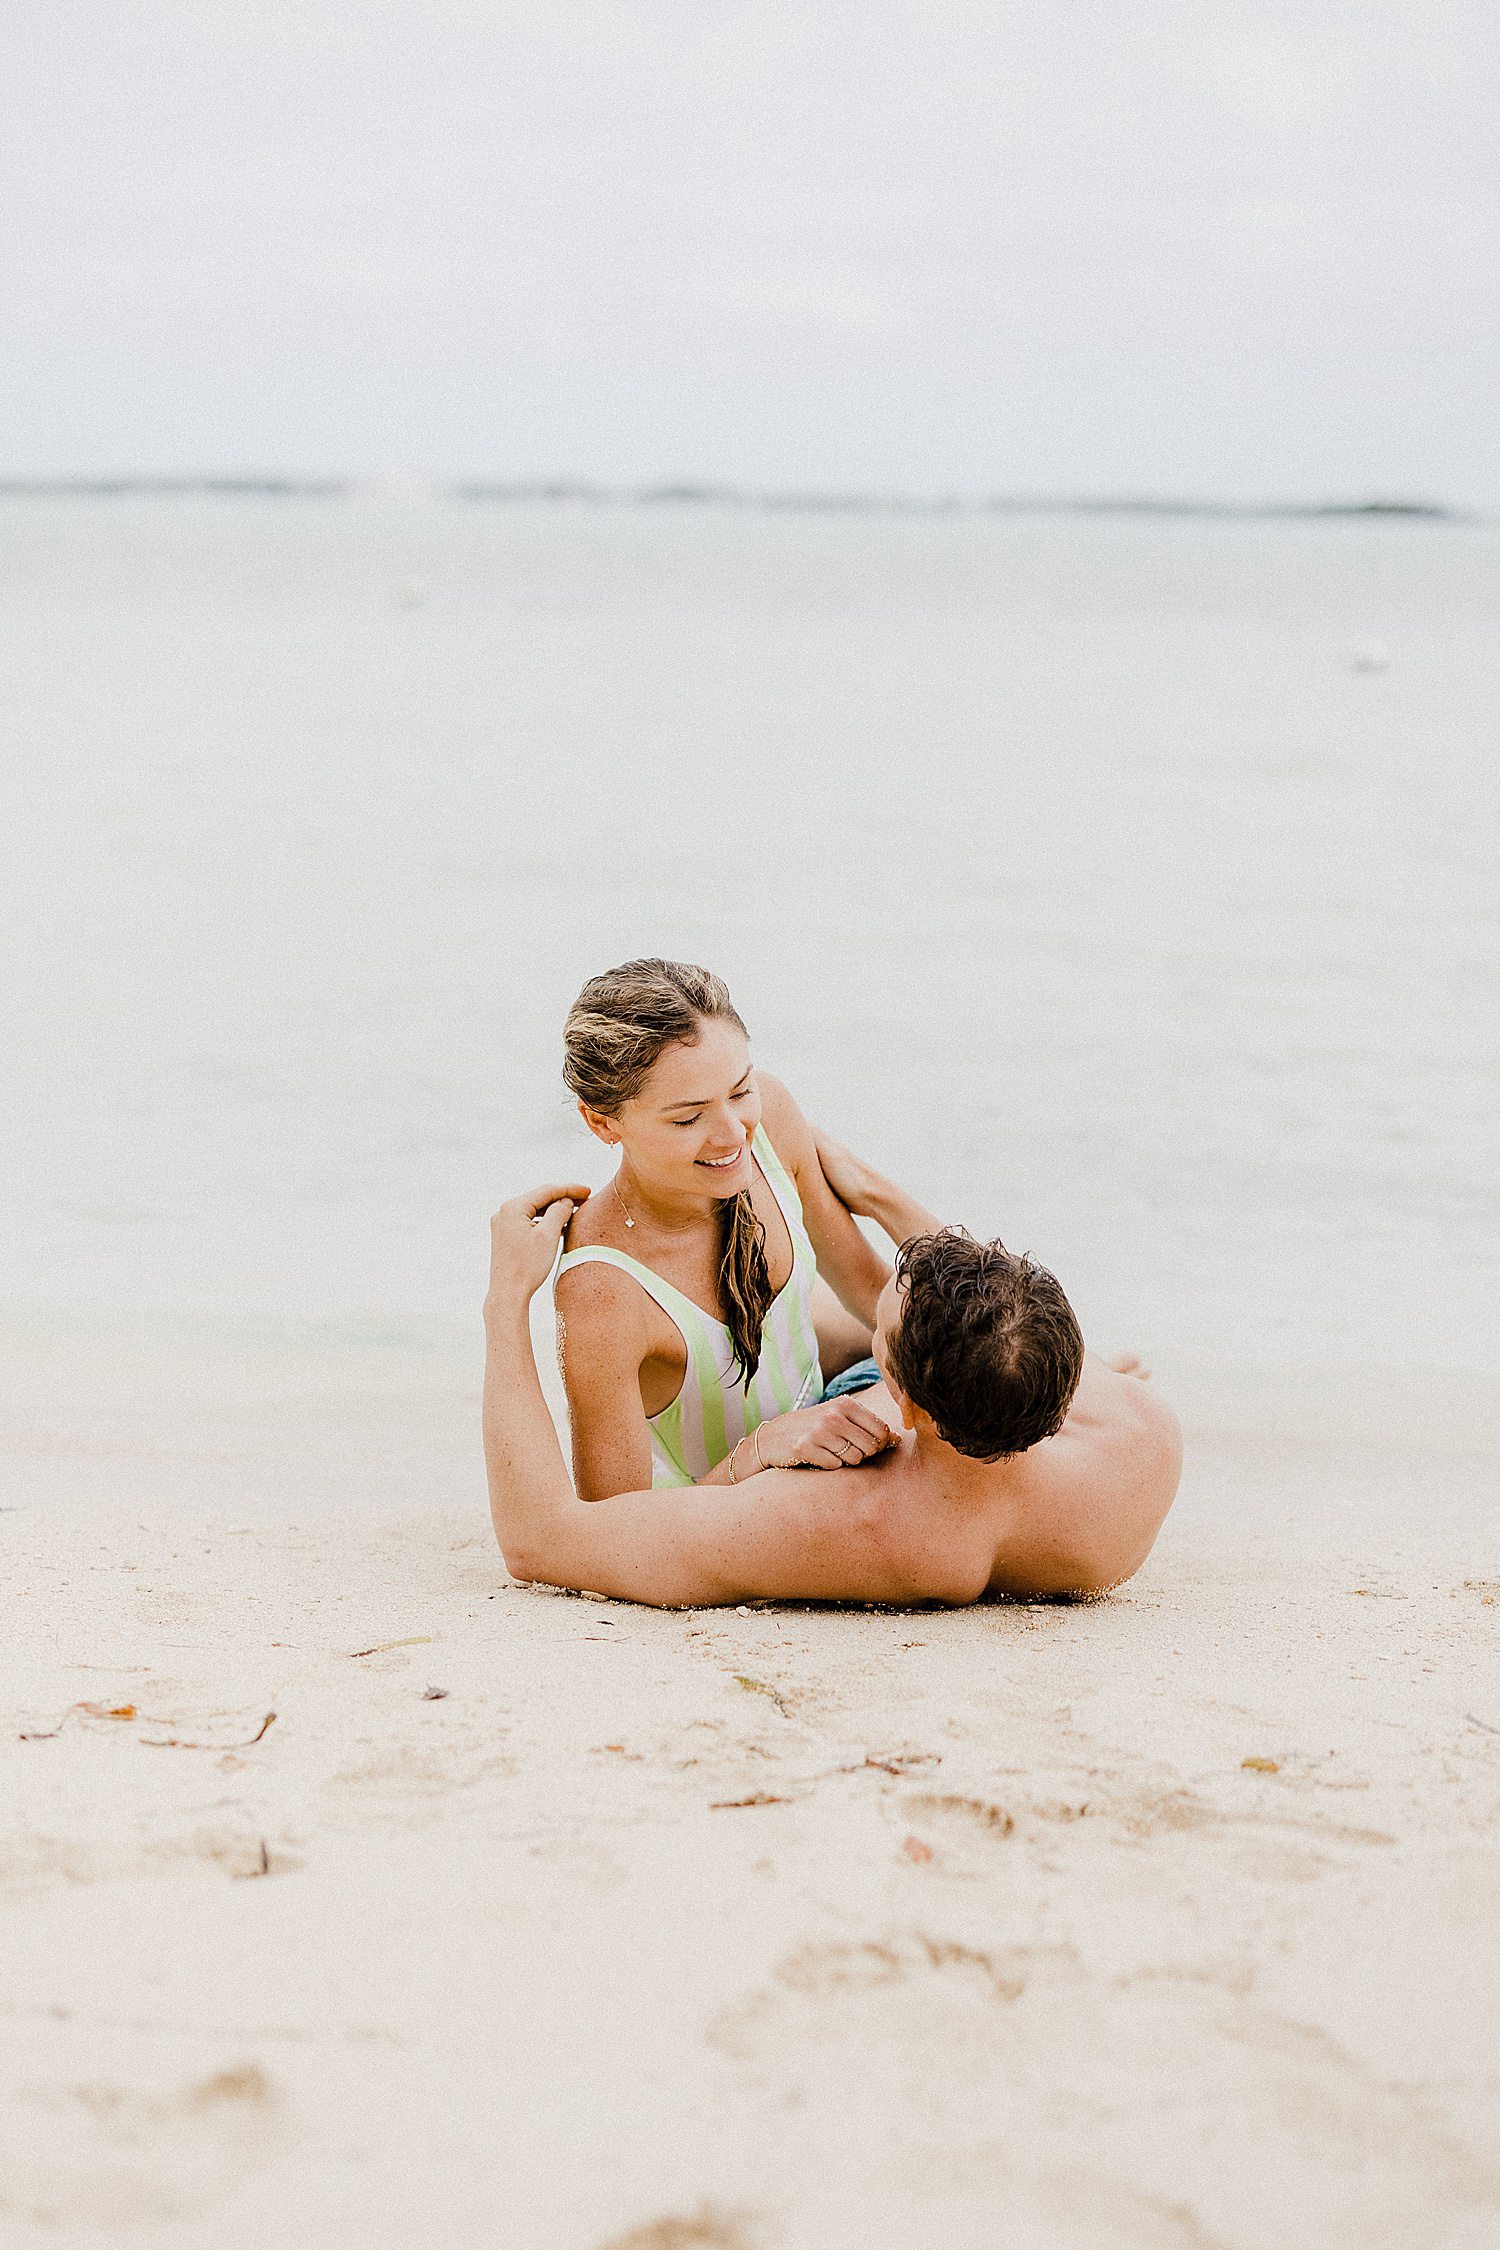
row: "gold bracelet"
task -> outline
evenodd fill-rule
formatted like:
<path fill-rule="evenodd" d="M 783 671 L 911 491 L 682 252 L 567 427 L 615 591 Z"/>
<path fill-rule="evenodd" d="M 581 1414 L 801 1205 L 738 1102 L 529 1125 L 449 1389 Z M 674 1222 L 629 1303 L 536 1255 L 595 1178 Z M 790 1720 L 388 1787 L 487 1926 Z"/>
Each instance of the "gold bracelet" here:
<path fill-rule="evenodd" d="M 732 1449 L 728 1461 L 729 1468 L 728 1481 L 731 1485 L 737 1483 L 736 1461 L 739 1448 L 746 1442 L 746 1436 L 750 1436 L 757 1470 L 763 1472 L 766 1467 L 760 1452 L 759 1439 L 761 1425 L 757 1424 L 753 1433 L 744 1433 Z"/>

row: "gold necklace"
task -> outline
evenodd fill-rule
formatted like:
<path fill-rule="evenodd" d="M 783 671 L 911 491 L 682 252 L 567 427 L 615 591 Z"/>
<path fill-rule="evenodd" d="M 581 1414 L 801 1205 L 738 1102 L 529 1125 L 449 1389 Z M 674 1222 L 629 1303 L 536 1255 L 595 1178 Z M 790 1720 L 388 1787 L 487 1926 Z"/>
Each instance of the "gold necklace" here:
<path fill-rule="evenodd" d="M 634 1229 L 637 1223 L 629 1211 L 619 1185 L 619 1174 L 617 1173 L 611 1183 L 622 1211 L 627 1229 Z"/>

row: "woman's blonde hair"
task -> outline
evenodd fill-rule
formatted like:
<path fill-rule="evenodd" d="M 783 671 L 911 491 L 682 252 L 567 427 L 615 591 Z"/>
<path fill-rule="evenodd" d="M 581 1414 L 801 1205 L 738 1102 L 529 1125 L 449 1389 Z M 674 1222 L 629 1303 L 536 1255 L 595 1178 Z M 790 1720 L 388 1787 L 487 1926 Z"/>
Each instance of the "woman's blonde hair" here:
<path fill-rule="evenodd" d="M 577 1099 L 600 1115 L 611 1118 L 640 1091 L 663 1051 L 675 1043 L 694 1044 L 705 1021 L 723 1021 L 745 1031 L 724 981 L 698 965 L 648 958 L 629 962 L 588 980 L 570 1009 L 564 1027 L 564 1081 Z M 721 1202 L 719 1285 L 735 1356 L 747 1384 L 758 1367 L 764 1322 L 774 1297 L 765 1252 L 765 1231 L 747 1190 Z"/>

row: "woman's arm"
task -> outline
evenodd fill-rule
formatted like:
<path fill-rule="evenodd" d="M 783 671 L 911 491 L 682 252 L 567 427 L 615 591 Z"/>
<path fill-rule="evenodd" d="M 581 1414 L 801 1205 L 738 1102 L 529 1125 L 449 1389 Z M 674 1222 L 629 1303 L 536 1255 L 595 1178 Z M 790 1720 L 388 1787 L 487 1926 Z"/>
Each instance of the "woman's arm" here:
<path fill-rule="evenodd" d="M 559 1276 L 556 1295 L 562 1365 L 571 1425 L 574 1482 L 579 1499 L 591 1503 L 651 1486 L 652 1458 L 640 1385 L 641 1369 L 652 1353 L 651 1302 L 632 1278 L 605 1263 L 590 1261 Z M 830 1471 L 856 1465 L 886 1449 L 892 1440 L 886 1424 L 855 1396 L 775 1416 L 697 1481 L 702 1487 L 742 1482 L 761 1468 L 807 1466 Z"/>
<path fill-rule="evenodd" d="M 818 1164 L 827 1186 L 843 1207 L 856 1215 L 872 1218 L 898 1247 L 915 1235 L 937 1231 L 942 1223 L 907 1193 L 819 1129 L 813 1128 Z"/>
<path fill-rule="evenodd" d="M 876 1304 L 892 1269 L 863 1235 L 849 1209 L 833 1192 L 820 1165 L 813 1131 L 786 1087 L 778 1079 L 757 1071 L 765 1126 L 779 1157 L 794 1177 L 802 1203 L 804 1220 L 821 1273 L 849 1312 L 868 1329 L 873 1327 Z"/>
<path fill-rule="evenodd" d="M 642 1489 L 652 1484 L 652 1458 L 639 1378 L 649 1350 L 641 1289 L 629 1276 L 601 1262 L 588 1262 L 558 1276 L 555 1292 L 560 1364 L 568 1400 L 574 1481 L 579 1499 L 593 1503 L 617 1492 Z"/>

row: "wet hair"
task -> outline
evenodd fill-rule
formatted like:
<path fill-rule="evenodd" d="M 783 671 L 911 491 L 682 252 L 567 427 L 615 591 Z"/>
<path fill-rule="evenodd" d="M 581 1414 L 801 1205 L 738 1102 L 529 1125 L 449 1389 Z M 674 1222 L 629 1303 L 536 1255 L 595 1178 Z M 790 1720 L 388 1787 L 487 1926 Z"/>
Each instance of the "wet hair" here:
<path fill-rule="evenodd" d="M 1059 1283 L 1047 1269 L 995 1242 L 979 1242 L 961 1228 L 950 1227 L 908 1240 L 897 1254 L 897 1272 L 902 1284 L 899 1323 L 886 1342 L 890 1372 L 903 1394 L 930 1416 L 942 1439 L 970 1458 L 993 1461 L 1023 1453 L 1061 1429 L 1081 1375 L 1084 1347 L 1077 1320 Z"/>
<path fill-rule="evenodd" d="M 671 1044 L 695 1044 L 706 1021 L 724 1021 L 745 1032 L 724 981 L 699 966 L 656 958 L 634 960 L 588 980 L 570 1009 L 564 1027 L 564 1081 L 577 1099 L 602 1116 L 611 1117 L 640 1092 L 660 1056 Z M 774 1297 L 765 1250 L 765 1231 L 747 1190 L 720 1201 L 719 1290 L 735 1355 L 746 1384 L 758 1368 L 764 1323 Z"/>

